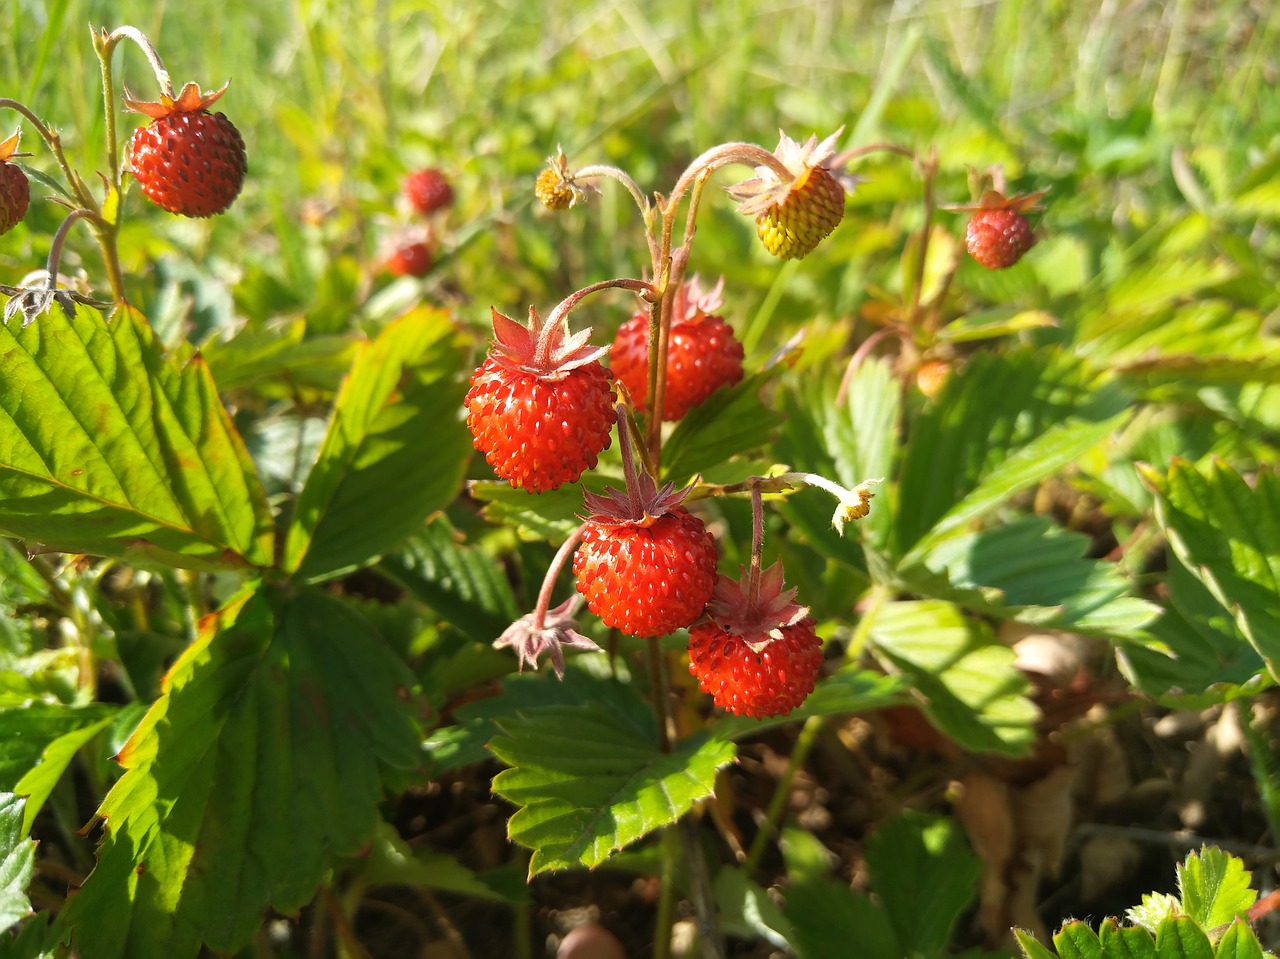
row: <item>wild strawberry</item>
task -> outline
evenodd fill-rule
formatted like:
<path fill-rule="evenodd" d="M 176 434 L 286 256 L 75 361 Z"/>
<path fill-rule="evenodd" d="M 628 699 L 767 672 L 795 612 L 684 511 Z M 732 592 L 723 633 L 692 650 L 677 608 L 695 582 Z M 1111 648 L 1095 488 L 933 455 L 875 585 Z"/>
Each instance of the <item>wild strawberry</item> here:
<path fill-rule="evenodd" d="M 760 718 L 787 713 L 799 706 L 812 691 L 823 660 L 814 622 L 805 608 L 793 604 L 795 589 L 783 590 L 783 571 L 780 561 L 767 570 L 744 570 L 742 583 L 721 576 L 707 609 L 707 619 L 690 627 L 690 671 L 717 706 L 737 714 Z M 751 576 L 756 576 L 758 584 L 754 596 L 750 587 Z"/>
<path fill-rule="evenodd" d="M 415 240 L 396 247 L 386 259 L 386 270 L 397 276 L 410 276 L 420 278 L 426 276 L 433 266 L 431 250 L 427 243 Z"/>
<path fill-rule="evenodd" d="M 951 374 L 951 365 L 945 361 L 933 360 L 921 364 L 916 371 L 916 384 L 923 395 L 931 399 L 937 396 L 942 390 Z"/>
<path fill-rule="evenodd" d="M 845 187 L 828 165 L 835 152 L 835 142 L 842 131 L 838 131 L 819 144 L 815 135 L 802 145 L 782 134 L 773 155 L 791 174 L 786 178 L 774 167 L 766 165 L 755 167 L 756 177 L 731 187 L 728 192 L 741 201 L 737 211 L 755 217 L 758 235 L 769 252 L 782 259 L 801 258 L 813 250 L 842 220 L 845 208 Z"/>
<path fill-rule="evenodd" d="M 558 306 L 545 323 L 531 306 L 527 328 L 492 309 L 494 333 L 493 349 L 475 372 L 465 399 L 468 426 L 476 449 L 482 451 L 495 472 L 514 486 L 533 492 L 552 490 L 578 479 L 583 472 L 596 466 L 598 453 L 608 447 L 614 417 L 611 373 L 598 362 L 608 348 L 589 345 L 590 328 L 568 335 L 566 315 Z"/>
<path fill-rule="evenodd" d="M 966 246 L 973 259 L 989 270 L 1007 269 L 1017 263 L 1036 241 L 1025 213 L 1040 211 L 1037 201 L 1048 191 L 1043 191 L 1006 198 L 997 190 L 988 190 L 982 196 L 976 206 L 951 208 L 969 211 L 972 215 L 966 227 Z"/>
<path fill-rule="evenodd" d="M 624 415 L 619 407 L 620 431 L 627 491 L 607 488 L 604 495 L 584 494 L 588 515 L 573 562 L 577 590 L 585 598 L 588 608 L 606 624 L 630 636 L 660 637 L 692 623 L 702 612 L 714 588 L 718 555 L 712 538 L 701 521 L 680 504 L 688 490 L 676 491 L 671 483 L 658 490 L 649 474 L 635 468 Z"/>
<path fill-rule="evenodd" d="M 721 316 L 710 313 L 720 307 L 723 279 L 710 293 L 702 294 L 695 276 L 676 293 L 673 304 L 673 315 L 668 344 L 663 420 L 673 421 L 683 418 L 691 408 L 701 403 L 720 387 L 737 383 L 743 378 L 743 348 Z M 626 386 L 634 402 L 643 411 L 648 392 L 649 316 L 648 312 L 638 312 L 617 331 L 611 355 L 611 366 L 617 379 Z"/>
<path fill-rule="evenodd" d="M 10 160 L 23 154 L 17 152 L 20 139 L 20 129 L 11 136 L 0 143 L 0 235 L 7 233 L 24 217 L 29 206 L 30 196 L 29 184 L 24 171 Z"/>
<path fill-rule="evenodd" d="M 454 192 L 446 177 L 439 169 L 427 168 L 410 173 L 404 180 L 403 191 L 410 204 L 421 214 L 428 215 L 450 207 L 454 201 Z"/>
<path fill-rule="evenodd" d="M 225 93 L 226 88 L 204 95 L 195 83 L 188 83 L 176 98 L 163 94 L 159 103 L 140 102 L 125 95 L 126 108 L 152 117 L 151 123 L 136 130 L 132 136 L 130 160 L 134 175 L 148 198 L 169 212 L 192 217 L 207 217 L 224 212 L 240 193 L 247 170 L 244 142 L 233 124 L 223 113 L 210 114 L 207 108 Z"/>

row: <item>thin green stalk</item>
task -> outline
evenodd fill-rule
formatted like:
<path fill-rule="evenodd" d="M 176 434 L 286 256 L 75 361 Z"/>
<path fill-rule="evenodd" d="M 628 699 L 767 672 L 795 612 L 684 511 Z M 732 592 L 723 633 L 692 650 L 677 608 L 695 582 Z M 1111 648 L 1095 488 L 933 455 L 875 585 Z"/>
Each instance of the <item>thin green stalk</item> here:
<path fill-rule="evenodd" d="M 654 934 L 653 959 L 669 959 L 674 916 L 675 893 L 677 884 L 679 857 L 678 837 L 674 828 L 668 826 L 663 833 L 661 843 L 661 869 L 659 895 L 654 925 Z"/>
<path fill-rule="evenodd" d="M 778 834 L 780 824 L 785 812 L 796 773 L 803 767 L 823 725 L 823 718 L 814 716 L 806 720 L 794 746 L 787 767 L 772 796 L 764 818 L 743 862 L 743 871 L 749 878 L 755 871 L 766 847 Z"/>

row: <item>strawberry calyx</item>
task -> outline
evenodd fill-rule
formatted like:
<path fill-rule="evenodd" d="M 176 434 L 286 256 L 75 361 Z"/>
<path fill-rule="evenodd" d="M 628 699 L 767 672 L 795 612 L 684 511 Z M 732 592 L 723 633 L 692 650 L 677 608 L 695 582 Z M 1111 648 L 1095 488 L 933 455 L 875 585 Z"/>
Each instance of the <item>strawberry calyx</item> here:
<path fill-rule="evenodd" d="M 800 622 L 808 616 L 809 609 L 794 603 L 797 588 L 785 589 L 782 563 L 780 559 L 763 571 L 740 567 L 741 579 L 736 581 L 723 575 L 719 577 L 705 616 L 727 634 L 739 638 L 755 652 L 760 652 L 773 641 L 782 638 L 783 630 Z"/>
<path fill-rule="evenodd" d="M 540 615 L 537 611 L 525 615 L 509 626 L 493 644 L 494 648 L 510 647 L 516 652 L 520 670 L 527 662 L 536 670 L 538 656 L 547 653 L 558 678 L 564 679 L 564 647 L 598 652 L 601 648 L 593 641 L 577 631 L 577 623 L 572 615 L 582 599 L 576 594 L 558 606 L 547 610 Z"/>
<path fill-rule="evenodd" d="M 592 328 L 588 327 L 569 335 L 566 313 L 551 322 L 545 322 L 534 306 L 530 306 L 528 325 L 523 325 L 491 308 L 494 337 L 492 342 L 496 361 L 509 369 L 523 371 L 547 380 L 561 379 L 571 371 L 600 360 L 608 352 L 608 346 L 592 346 L 589 342 Z"/>
<path fill-rule="evenodd" d="M 792 193 L 803 189 L 814 169 L 821 168 L 835 176 L 834 171 L 829 168 L 830 162 L 836 153 L 836 142 L 843 132 L 843 126 L 821 142 L 813 134 L 803 145 L 780 131 L 780 141 L 773 154 L 791 174 L 790 180 L 783 177 L 771 166 L 756 166 L 754 177 L 727 188 L 727 192 L 739 202 L 737 212 L 753 216 L 761 214 L 783 204 Z"/>
<path fill-rule="evenodd" d="M 127 110 L 146 115 L 154 120 L 177 113 L 190 113 L 206 110 L 224 94 L 229 86 L 229 81 L 218 90 L 206 93 L 193 81 L 184 85 L 176 97 L 162 91 L 159 101 L 144 101 L 134 98 L 126 87 L 123 94 L 123 101 Z"/>
<path fill-rule="evenodd" d="M 602 494 L 584 491 L 584 503 L 588 513 L 585 522 L 604 527 L 638 526 L 649 527 L 682 503 L 692 489 L 692 485 L 679 490 L 670 481 L 659 488 L 651 475 L 636 465 L 625 406 L 619 404 L 616 408 L 620 438 L 620 451 L 623 458 L 625 490 L 607 486 Z"/>
<path fill-rule="evenodd" d="M 986 189 L 975 203 L 965 204 L 941 205 L 942 209 L 952 212 L 962 212 L 975 213 L 996 210 L 1011 210 L 1021 213 L 1041 212 L 1044 208 L 1038 202 L 1051 191 L 1046 189 L 1029 193 L 1006 196 L 1000 191 L 995 189 Z"/>
<path fill-rule="evenodd" d="M 0 142 L 0 162 L 5 162 L 18 157 L 32 156 L 30 153 L 18 152 L 21 135 L 21 127 L 18 127 L 12 135 Z"/>

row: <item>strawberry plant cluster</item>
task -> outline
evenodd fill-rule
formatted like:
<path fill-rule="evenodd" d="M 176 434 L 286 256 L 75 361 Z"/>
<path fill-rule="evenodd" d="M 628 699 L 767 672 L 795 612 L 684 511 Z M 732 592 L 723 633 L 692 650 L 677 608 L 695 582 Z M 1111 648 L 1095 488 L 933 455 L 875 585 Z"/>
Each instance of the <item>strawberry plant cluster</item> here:
<path fill-rule="evenodd" d="M 1061 924 L 1040 892 L 1076 860 L 1114 877 L 1152 864 L 1135 850 L 1168 767 L 1140 770 L 1113 733 L 1139 710 L 1174 717 L 1150 738 L 1200 723 L 1247 755 L 1257 796 L 1230 798 L 1254 831 L 1280 830 L 1280 786 L 1265 729 L 1280 647 L 1280 483 L 1268 463 L 1278 452 L 1276 152 L 1174 162 L 1171 175 L 1195 209 L 1131 239 L 1114 225 L 1143 209 L 1093 211 L 1052 156 L 1082 147 L 1065 139 L 1026 163 L 1007 145 L 873 133 L 885 107 L 875 98 L 844 128 L 764 145 L 736 140 L 618 166 L 540 147 L 522 167 L 516 133 L 430 143 L 408 125 L 340 179 L 351 192 L 279 198 L 262 182 L 271 147 L 236 86 L 175 85 L 151 39 L 129 26 L 91 31 L 101 75 L 105 156 L 84 176 L 56 126 L 24 102 L 0 97 L 21 127 L 0 143 L 0 234 L 25 264 L 0 290 L 0 959 L 539 954 L 680 957 L 1001 955 L 1266 957 L 1265 913 L 1243 862 L 1207 845 L 1177 868 L 1178 896 L 1154 892 L 1121 919 Z M 174 257 L 166 245 L 234 229 L 240 216 L 273 225 L 234 261 Z M 1186 829 L 1213 836 L 1205 749 L 1169 793 Z M 118 61 L 141 52 L 157 92 L 137 97 L 117 82 Z M 930 48 L 930 74 L 973 108 L 949 61 Z M 275 242 L 296 271 L 283 279 L 254 258 Z M 480 182 L 497 142 L 503 179 Z M 302 140 L 305 117 L 268 130 Z M 612 157 L 624 137 L 590 148 Z"/>

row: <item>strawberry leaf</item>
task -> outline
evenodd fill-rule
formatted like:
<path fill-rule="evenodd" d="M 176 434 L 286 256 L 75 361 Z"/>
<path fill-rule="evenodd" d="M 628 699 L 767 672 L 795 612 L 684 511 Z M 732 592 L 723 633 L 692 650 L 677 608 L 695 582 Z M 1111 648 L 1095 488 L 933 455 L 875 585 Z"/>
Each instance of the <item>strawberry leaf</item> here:
<path fill-rule="evenodd" d="M 71 317 L 57 307 L 23 330 L 15 323 L 0 329 L 0 461 L 0 532 L 28 541 L 29 548 L 97 554 L 135 562 L 214 570 L 271 564 L 271 519 L 265 496 L 243 444 L 217 394 L 212 378 L 198 353 L 181 366 L 164 356 L 144 318 L 130 307 L 118 310 L 109 326 L 98 312 L 79 304 Z"/>
<path fill-rule="evenodd" d="M 1199 853 L 1191 852 L 1177 870 L 1178 884 L 1182 899 L 1182 912 L 1207 929 L 1212 929 L 1229 924 L 1247 913 L 1257 899 L 1257 893 L 1251 887 L 1252 874 L 1245 869 L 1242 860 L 1214 847 L 1205 846 Z"/>
<path fill-rule="evenodd" d="M 1229 612 L 1241 632 L 1267 662 L 1274 676 L 1280 659 L 1280 609 L 1274 599 L 1280 591 L 1280 478 L 1269 468 L 1258 469 L 1252 486 L 1226 464 L 1215 459 L 1202 471 L 1186 461 L 1175 459 L 1164 477 L 1149 468 L 1143 473 L 1156 494 L 1156 516 L 1178 558 L 1204 585 L 1223 608 Z"/>
<path fill-rule="evenodd" d="M 684 483 L 700 472 L 716 466 L 732 457 L 759 449 L 769 441 L 781 419 L 780 414 L 760 403 L 760 391 L 776 376 L 779 367 L 773 368 L 748 376 L 739 384 L 717 390 L 705 401 L 691 410 L 677 425 L 663 446 L 662 474 L 664 479 Z"/>
<path fill-rule="evenodd" d="M 244 592 L 204 620 L 201 634 L 169 671 L 163 692 L 117 757 L 126 770 L 97 811 L 106 824 L 96 867 L 62 914 L 79 944 L 91 943 L 94 957 L 152 956 L 195 957 L 202 942 L 216 950 L 235 953 L 249 941 L 267 907 L 291 914 L 307 903 L 336 857 L 355 855 L 374 835 L 382 789 L 380 766 L 408 768 L 417 762 L 418 738 L 399 693 L 411 679 L 377 633 L 343 603 L 317 591 L 303 589 L 289 595 L 264 589 Z"/>
<path fill-rule="evenodd" d="M 30 913 L 30 903 L 25 892 L 32 876 L 36 843 L 24 837 L 23 824 L 25 801 L 12 793 L 0 793 L 0 935 Z"/>
<path fill-rule="evenodd" d="M 1214 950 L 1206 933 L 1194 919 L 1186 916 L 1176 916 L 1166 919 L 1157 930 L 1155 940 L 1158 959 L 1214 959 Z M 1109 955 L 1104 959 L 1110 959 Z"/>
<path fill-rule="evenodd" d="M 46 748 L 63 736 L 112 717 L 115 711 L 114 707 L 99 705 L 76 707 L 45 703 L 29 703 L 17 708 L 0 709 L 0 790 L 13 791 L 17 782 L 38 763 Z"/>
<path fill-rule="evenodd" d="M 393 322 L 360 351 L 338 395 L 331 423 L 317 460 L 298 499 L 285 550 L 284 566 L 306 582 L 329 579 L 361 567 L 395 546 L 416 529 L 430 513 L 447 505 L 459 490 L 473 446 L 458 414 L 466 388 L 459 373 L 465 366 L 465 353 L 446 313 L 422 307 Z"/>
<path fill-rule="evenodd" d="M 931 721 L 943 732 L 967 749 L 1025 755 L 1034 740 L 1034 724 L 1039 711 L 1027 697 L 1028 682 L 1015 666 L 1013 650 L 995 640 L 988 627 L 965 619 L 958 608 L 944 601 L 893 602 L 878 609 L 870 626 L 876 650 L 897 668 L 907 673 L 923 699 L 923 709 Z"/>
<path fill-rule="evenodd" d="M 509 821 L 509 838 L 534 850 L 528 874 L 580 866 L 595 867 L 617 851 L 660 827 L 675 822 L 698 801 L 712 794 L 716 771 L 734 758 L 734 745 L 702 734 L 679 742 L 669 754 L 660 751 L 651 715 L 620 711 L 614 703 L 592 701 L 581 705 L 541 707 L 496 720 L 502 733 L 489 744 L 494 755 L 513 768 L 500 772 L 493 780 L 493 791 L 519 808 Z"/>

